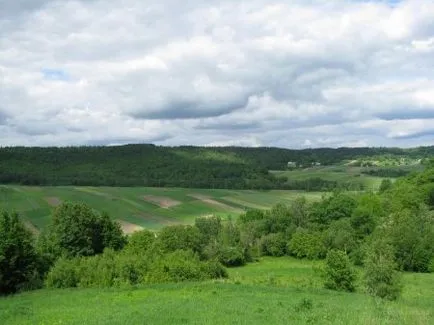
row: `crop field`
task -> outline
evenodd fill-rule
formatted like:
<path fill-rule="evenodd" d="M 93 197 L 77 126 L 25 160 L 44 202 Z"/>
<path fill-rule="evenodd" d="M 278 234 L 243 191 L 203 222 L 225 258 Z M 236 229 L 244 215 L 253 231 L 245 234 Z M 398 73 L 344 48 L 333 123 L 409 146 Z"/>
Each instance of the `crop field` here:
<path fill-rule="evenodd" d="M 259 262 L 239 268 L 229 269 L 229 279 L 221 281 L 211 281 L 199 283 L 160 284 L 131 288 L 105 289 L 82 289 L 40 290 L 0 299 L 0 324 L 21 324 L 78 324 L 82 325 L 111 324 L 272 324 L 389 324 L 427 325 L 434 323 L 434 274 L 404 274 L 404 287 L 402 297 L 393 302 L 377 300 L 367 295 L 359 285 L 355 293 L 346 293 L 327 290 L 322 288 L 321 273 L 322 261 L 314 262 L 283 257 L 284 258 L 264 258 Z"/>
<path fill-rule="evenodd" d="M 19 186 L 0 186 L 0 210 L 18 211 L 29 227 L 36 232 L 49 222 L 52 210 L 63 201 L 83 202 L 100 211 L 106 211 L 113 218 L 121 223 L 125 232 L 131 232 L 142 227 L 150 229 L 158 229 L 163 226 L 178 223 L 192 223 L 196 217 L 213 214 L 226 218 L 230 216 L 235 217 L 248 208 L 266 209 L 277 203 L 289 203 L 301 195 L 306 196 L 310 200 L 317 200 L 321 198 L 322 193 L 291 191 L 265 191 L 201 189 L 118 187 L 41 187 Z"/>

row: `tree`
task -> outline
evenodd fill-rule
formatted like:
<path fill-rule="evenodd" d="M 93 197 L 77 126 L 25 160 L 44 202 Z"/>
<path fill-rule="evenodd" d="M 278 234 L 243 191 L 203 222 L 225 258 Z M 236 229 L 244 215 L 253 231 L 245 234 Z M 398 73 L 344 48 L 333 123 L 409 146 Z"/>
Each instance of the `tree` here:
<path fill-rule="evenodd" d="M 365 262 L 365 282 L 368 293 L 374 296 L 390 300 L 394 300 L 398 298 L 402 289 L 399 273 L 397 271 L 397 265 L 395 262 L 393 248 L 387 241 L 382 238 L 376 238 L 371 244 L 368 250 Z"/>
<path fill-rule="evenodd" d="M 338 250 L 330 250 L 327 254 L 326 260 L 325 271 L 325 280 L 324 284 L 325 288 L 340 291 L 347 291 L 351 292 L 355 291 L 355 287 L 354 283 L 356 279 L 356 274 L 346 253 L 342 251 Z"/>
<path fill-rule="evenodd" d="M 159 246 L 163 252 L 173 252 L 177 250 L 191 250 L 196 253 L 199 253 L 201 250 L 201 234 L 198 229 L 194 226 L 186 225 L 175 225 L 173 226 L 169 226 L 162 228 L 158 235 L 157 240 Z"/>
<path fill-rule="evenodd" d="M 111 220 L 107 214 L 100 215 L 97 211 L 82 203 L 62 203 L 54 212 L 51 227 L 50 225 L 48 237 L 52 238 L 57 251 L 68 256 L 90 256 L 102 253 L 105 248 L 119 249 L 123 247 L 125 241 L 119 224 Z"/>
<path fill-rule="evenodd" d="M 26 229 L 16 213 L 9 214 L 3 211 L 0 215 L 0 294 L 8 294 L 16 292 L 27 285 L 27 283 L 33 279 L 37 270 L 37 255 L 34 248 L 32 233 Z"/>

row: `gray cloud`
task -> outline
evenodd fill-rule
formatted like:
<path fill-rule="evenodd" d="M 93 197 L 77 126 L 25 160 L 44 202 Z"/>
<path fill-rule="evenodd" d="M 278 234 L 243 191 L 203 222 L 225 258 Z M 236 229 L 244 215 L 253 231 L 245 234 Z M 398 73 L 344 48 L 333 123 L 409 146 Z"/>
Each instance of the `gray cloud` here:
<path fill-rule="evenodd" d="M 0 0 L 0 141 L 0 145 L 29 144 L 47 145 L 106 144 L 149 141 L 161 144 L 211 144 L 272 145 L 290 147 L 359 145 L 391 145 L 406 146 L 433 142 L 431 125 L 434 114 L 434 3 L 429 0 L 400 1 L 393 4 L 387 1 L 278 1 L 254 0 L 247 2 L 194 0 L 184 3 L 172 0 L 140 2 L 136 0 L 16 1 Z"/>

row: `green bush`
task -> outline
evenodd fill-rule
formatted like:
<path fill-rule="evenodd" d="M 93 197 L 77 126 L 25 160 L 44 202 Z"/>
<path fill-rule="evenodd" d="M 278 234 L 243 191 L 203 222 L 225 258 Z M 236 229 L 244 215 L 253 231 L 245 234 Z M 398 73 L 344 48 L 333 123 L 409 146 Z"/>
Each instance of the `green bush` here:
<path fill-rule="evenodd" d="M 80 274 L 79 270 L 81 261 L 80 258 L 75 258 L 69 259 L 65 257 L 60 257 L 55 263 L 48 273 L 46 277 L 45 285 L 50 288 L 64 288 L 77 287 L 80 281 Z"/>
<path fill-rule="evenodd" d="M 382 238 L 376 238 L 371 244 L 368 249 L 365 262 L 365 281 L 367 292 L 371 295 L 390 300 L 394 300 L 398 298 L 402 289 L 399 273 L 397 271 L 397 264 L 395 263 L 394 256 L 393 247 Z"/>
<path fill-rule="evenodd" d="M 121 252 L 117 252 L 111 249 L 106 249 L 103 254 L 89 257 L 83 257 L 70 259 L 63 257 L 56 262 L 47 275 L 46 280 L 46 286 L 52 288 L 83 287 L 83 288 L 96 287 L 102 288 L 109 287 L 132 286 L 145 283 L 154 283 L 188 281 L 196 281 L 208 279 L 227 277 L 226 269 L 217 261 L 201 261 L 196 253 L 190 251 L 178 250 L 170 253 L 162 254 L 158 252 L 150 252 L 138 255 L 126 250 Z"/>
<path fill-rule="evenodd" d="M 53 219 L 46 236 L 53 242 L 50 244 L 58 247 L 51 252 L 57 252 L 71 257 L 80 256 L 90 256 L 102 253 L 105 248 L 121 249 L 125 243 L 125 238 L 124 238 L 119 224 L 111 220 L 107 214 L 100 214 L 85 204 L 77 203 L 64 203 L 56 208 L 53 215 Z"/>
<path fill-rule="evenodd" d="M 274 233 L 263 236 L 260 240 L 260 249 L 261 255 L 272 256 L 283 256 L 287 253 L 286 252 L 287 241 L 283 233 Z"/>
<path fill-rule="evenodd" d="M 176 225 L 174 226 L 168 226 L 161 229 L 157 236 L 157 242 L 158 246 L 162 251 L 167 253 L 172 252 L 179 250 L 191 250 L 200 253 L 202 244 L 201 241 L 201 234 L 199 230 L 195 226 L 185 225 Z"/>
<path fill-rule="evenodd" d="M 38 263 L 38 257 L 35 250 L 32 233 L 27 230 L 16 213 L 10 214 L 3 211 L 0 215 L 0 295 L 13 293 L 32 285 L 39 276 L 37 271 Z"/>
<path fill-rule="evenodd" d="M 340 291 L 346 291 L 351 292 L 355 291 L 355 286 L 356 274 L 346 253 L 342 251 L 338 250 L 330 250 L 327 254 L 325 262 L 325 269 L 324 278 L 325 276 L 324 286 L 325 288 Z"/>
<path fill-rule="evenodd" d="M 300 258 L 315 259 L 324 258 L 326 254 L 326 249 L 324 245 L 324 240 L 322 232 L 313 231 L 309 231 L 304 229 L 298 229 L 293 235 L 287 246 L 287 249 L 290 255 Z"/>
<path fill-rule="evenodd" d="M 355 249 L 357 245 L 357 240 L 355 231 L 352 226 L 349 218 L 345 218 L 332 222 L 328 228 L 325 232 L 324 236 L 325 244 L 327 250 L 335 249 L 344 251 L 349 253 Z"/>
<path fill-rule="evenodd" d="M 218 253 L 218 258 L 219 262 L 228 267 L 233 267 L 242 266 L 246 264 L 246 260 L 245 255 L 241 248 L 236 246 L 223 246 L 219 248 Z"/>
<path fill-rule="evenodd" d="M 143 254 L 147 252 L 148 250 L 152 249 L 154 244 L 156 241 L 156 235 L 154 232 L 147 230 L 141 230 L 136 232 L 135 232 L 128 237 L 128 242 L 125 248 L 126 248 L 129 252 L 137 254 Z"/>

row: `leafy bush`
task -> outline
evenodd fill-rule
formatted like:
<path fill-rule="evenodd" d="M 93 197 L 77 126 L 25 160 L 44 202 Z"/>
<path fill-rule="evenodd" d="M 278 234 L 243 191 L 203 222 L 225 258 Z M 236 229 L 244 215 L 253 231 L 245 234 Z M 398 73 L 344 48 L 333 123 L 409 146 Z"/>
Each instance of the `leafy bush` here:
<path fill-rule="evenodd" d="M 246 259 L 245 255 L 243 251 L 240 247 L 235 246 L 223 246 L 219 248 L 217 257 L 219 261 L 219 262 L 228 267 L 233 267 L 242 266 L 246 264 Z"/>
<path fill-rule="evenodd" d="M 154 232 L 147 230 L 141 230 L 135 232 L 128 237 L 128 242 L 125 248 L 128 251 L 139 255 L 145 253 L 149 250 L 153 248 L 153 246 L 156 241 L 156 235 Z"/>
<path fill-rule="evenodd" d="M 383 239 L 377 239 L 373 241 L 368 249 L 365 263 L 365 277 L 366 289 L 371 295 L 390 300 L 394 300 L 398 298 L 401 292 L 402 288 L 400 281 L 400 277 L 397 271 L 397 265 L 394 260 L 394 256 L 393 247 Z"/>
<path fill-rule="evenodd" d="M 355 284 L 356 274 L 354 270 L 346 253 L 342 251 L 338 250 L 330 250 L 327 254 L 325 268 L 325 279 L 324 286 L 329 289 L 341 291 L 346 291 L 353 292 L 355 289 Z"/>
<path fill-rule="evenodd" d="M 287 242 L 285 237 L 284 234 L 280 233 L 274 233 L 263 236 L 260 241 L 260 250 L 262 255 L 271 256 L 282 256 L 286 254 L 286 250 Z"/>
<path fill-rule="evenodd" d="M 325 232 L 324 237 L 326 247 L 328 250 L 332 249 L 336 249 L 344 251 L 348 253 L 352 251 L 356 248 L 357 244 L 356 238 L 356 234 L 350 222 L 350 218 L 345 218 L 332 222 L 329 227 Z"/>
<path fill-rule="evenodd" d="M 201 234 L 197 228 L 193 226 L 187 225 L 176 225 L 174 226 L 169 226 L 162 228 L 157 237 L 157 241 L 158 247 L 162 249 L 163 252 L 173 252 L 177 250 L 191 250 L 195 252 L 200 252 L 202 243 L 201 242 Z"/>
<path fill-rule="evenodd" d="M 170 253 L 162 254 L 151 251 L 137 255 L 127 250 L 118 253 L 111 249 L 107 249 L 101 255 L 68 259 L 63 257 L 56 262 L 47 275 L 46 286 L 52 288 L 82 287 L 86 288 L 91 287 L 109 287 L 132 286 L 144 283 L 176 282 L 183 281 L 194 281 L 217 278 L 227 277 L 226 271 L 222 265 L 215 261 L 200 261 L 199 256 L 191 251 L 178 250 Z"/>
<path fill-rule="evenodd" d="M 405 271 L 428 272 L 430 261 L 434 254 L 434 215 L 429 212 L 418 212 L 407 210 L 403 210 L 399 212 L 391 214 L 383 227 L 378 229 L 381 233 L 377 235 L 387 238 L 394 249 L 396 261 L 399 267 Z"/>
<path fill-rule="evenodd" d="M 79 273 L 80 263 L 81 262 L 80 258 L 75 258 L 69 259 L 64 257 L 60 257 L 55 263 L 48 273 L 46 277 L 45 283 L 47 287 L 52 288 L 64 288 L 77 287 L 80 281 L 80 277 Z"/>
<path fill-rule="evenodd" d="M 71 257 L 78 256 L 90 256 L 101 253 L 106 248 L 121 249 L 125 243 L 125 238 L 124 238 L 119 224 L 113 221 L 105 214 L 101 215 L 86 205 L 81 203 L 63 203 L 54 211 L 52 223 L 49 229 L 47 236 L 53 241 L 52 245 L 57 246 L 56 251 Z"/>
<path fill-rule="evenodd" d="M 298 258 L 304 258 L 313 259 L 324 258 L 326 254 L 326 249 L 324 243 L 323 235 L 321 232 L 313 231 L 309 231 L 304 229 L 300 229 L 295 232 L 292 237 L 287 246 L 289 254 Z"/>
<path fill-rule="evenodd" d="M 32 233 L 27 230 L 16 213 L 10 214 L 3 211 L 0 215 L 0 294 L 8 294 L 16 292 L 23 288 L 28 286 L 30 281 L 38 277 L 37 271 L 38 257 L 35 251 Z"/>

